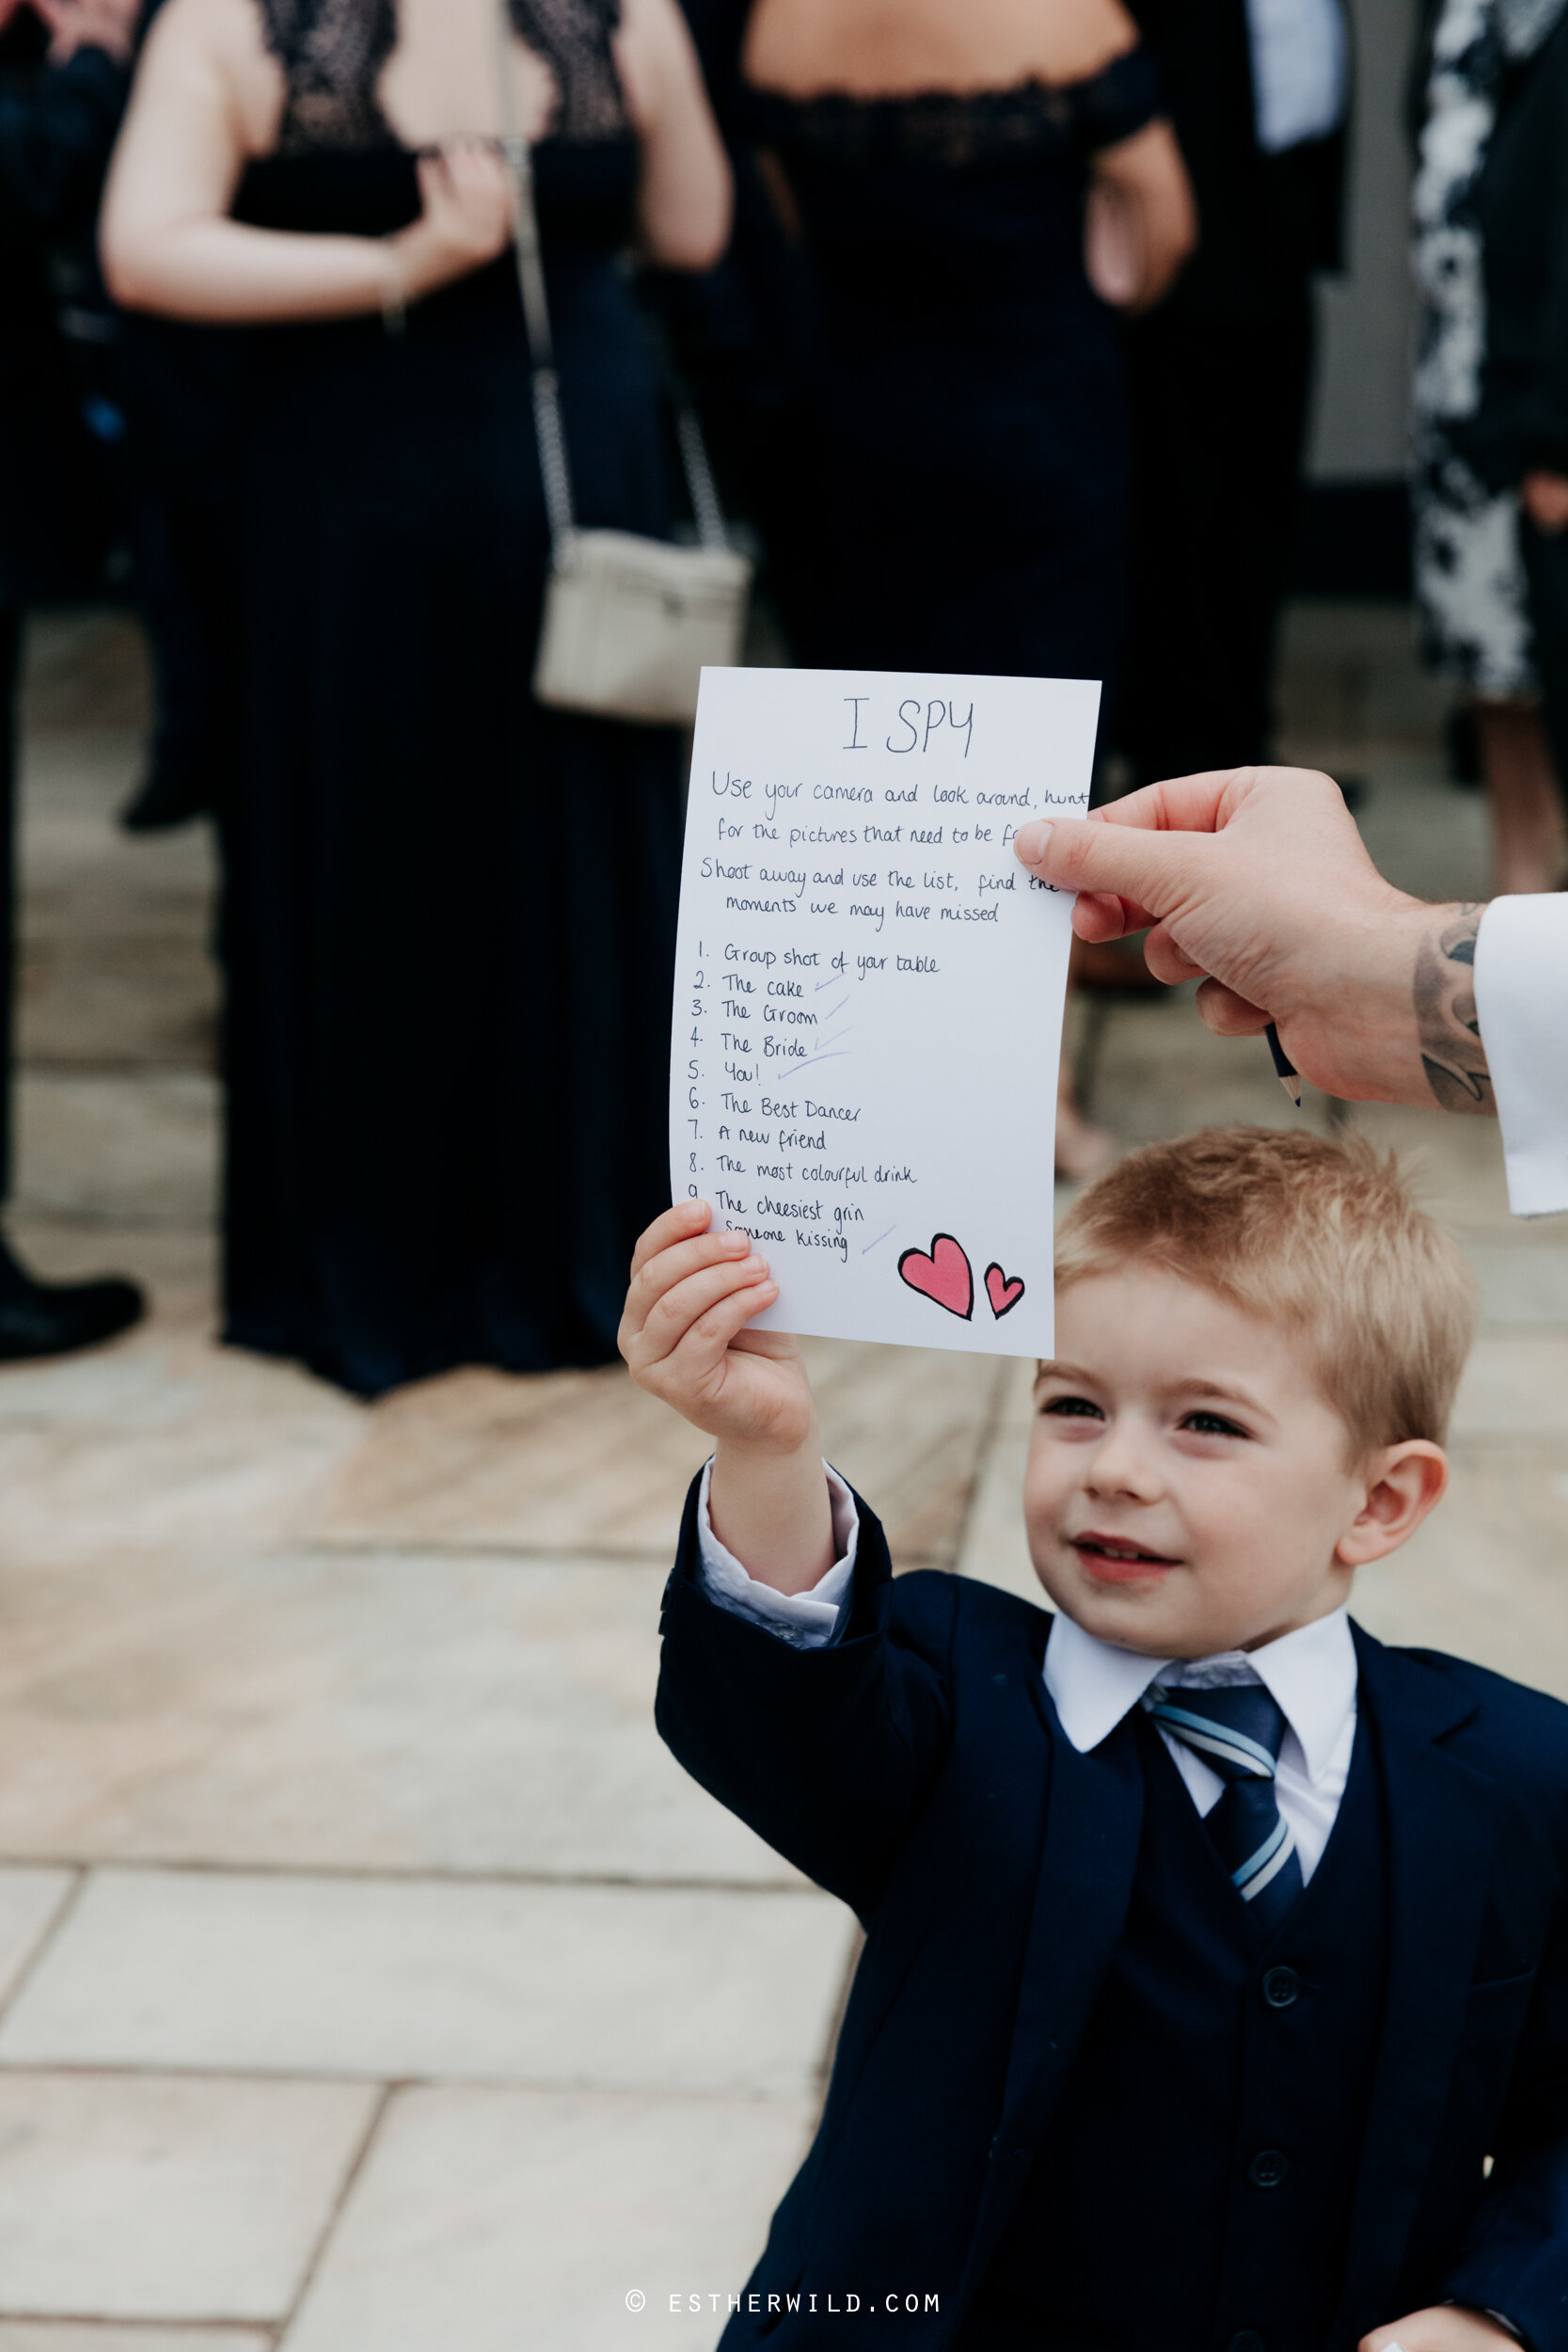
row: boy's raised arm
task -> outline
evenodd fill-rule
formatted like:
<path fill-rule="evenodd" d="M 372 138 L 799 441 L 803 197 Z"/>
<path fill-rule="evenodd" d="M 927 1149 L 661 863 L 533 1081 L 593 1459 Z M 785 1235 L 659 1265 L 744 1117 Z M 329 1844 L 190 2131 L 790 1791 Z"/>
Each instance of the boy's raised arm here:
<path fill-rule="evenodd" d="M 832 1520 L 814 1401 L 797 1343 L 789 1335 L 747 1330 L 749 1320 L 774 1303 L 779 1288 L 745 1233 L 707 1230 L 711 1212 L 705 1201 L 689 1201 L 671 1208 L 639 1240 L 618 1343 L 637 1382 L 717 1440 L 709 1500 L 713 1532 L 753 1579 L 787 1595 L 808 1591 L 832 1568 L 834 1553 Z"/>
<path fill-rule="evenodd" d="M 954 1613 L 953 1579 L 924 1580 L 939 1589 L 895 1612 L 891 1564 L 879 1524 L 839 1483 L 844 1558 L 826 1593 L 838 1625 L 804 1629 L 771 1596 L 815 1594 L 835 1565 L 835 1519 L 808 1379 L 794 1339 L 745 1327 L 778 1294 L 745 1235 L 706 1232 L 706 1204 L 689 1201 L 661 1216 L 639 1244 L 619 1343 L 637 1380 L 718 1440 L 708 1496 L 712 1534 L 752 1584 L 771 1587 L 767 1609 L 722 1587 L 702 1531 L 702 1481 L 692 1483 L 675 1569 L 665 1591 L 657 1721 L 663 1739 L 688 1772 L 784 1856 L 868 1916 L 939 1774 L 952 1730 L 946 1663 Z"/>

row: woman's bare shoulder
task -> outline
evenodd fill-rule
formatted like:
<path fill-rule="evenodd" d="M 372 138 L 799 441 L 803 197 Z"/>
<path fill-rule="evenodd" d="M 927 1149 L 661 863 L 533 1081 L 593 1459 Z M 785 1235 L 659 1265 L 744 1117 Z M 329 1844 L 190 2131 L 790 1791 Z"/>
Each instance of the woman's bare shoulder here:
<path fill-rule="evenodd" d="M 137 93 L 155 105 L 178 104 L 182 98 L 206 107 L 220 105 L 241 144 L 249 153 L 264 152 L 276 138 L 282 98 L 282 72 L 268 45 L 260 0 L 167 0 L 152 23 L 138 68 Z"/>
<path fill-rule="evenodd" d="M 1041 75 L 1042 79 L 1062 83 L 1090 79 L 1117 59 L 1138 46 L 1140 37 L 1135 22 L 1121 0 L 1067 0 L 1062 9 L 1062 44 L 1064 59 L 1072 69 Z"/>
<path fill-rule="evenodd" d="M 1137 29 L 1122 0 L 968 0 L 961 9 L 945 0 L 756 0 L 748 26 L 744 62 L 751 80 L 800 97 L 833 88 L 861 96 L 905 95 L 940 88 L 958 92 L 1012 87 L 1032 80 L 1060 87 L 1091 78 L 1137 44 Z"/>

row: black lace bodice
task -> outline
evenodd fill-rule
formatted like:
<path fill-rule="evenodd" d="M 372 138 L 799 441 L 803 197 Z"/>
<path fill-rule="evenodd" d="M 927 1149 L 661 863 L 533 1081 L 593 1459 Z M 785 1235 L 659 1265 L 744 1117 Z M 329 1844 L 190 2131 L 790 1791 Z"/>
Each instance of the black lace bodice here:
<path fill-rule="evenodd" d="M 965 93 L 932 90 L 907 96 L 868 98 L 830 92 L 801 100 L 754 86 L 744 86 L 742 106 L 757 136 L 839 168 L 893 167 L 921 172 L 961 173 L 1033 163 L 1038 159 L 1088 153 L 1128 136 L 1149 121 L 1157 107 L 1157 82 L 1148 52 L 1134 47 L 1090 79 L 1055 87 L 1033 79 L 1009 88 Z"/>
<path fill-rule="evenodd" d="M 268 49 L 278 58 L 286 77 L 287 94 L 278 151 L 285 154 L 322 150 L 355 151 L 399 144 L 378 103 L 378 84 L 398 38 L 397 0 L 258 0 Z M 611 38 L 619 23 L 619 0 L 506 0 L 516 37 L 547 62 L 560 95 L 548 135 L 553 140 L 582 144 L 625 137 L 629 127 L 611 51 Z"/>
<path fill-rule="evenodd" d="M 1154 116 L 1158 103 L 1155 73 L 1146 52 L 1134 47 L 1091 78 L 1055 87 L 1035 81 L 990 91 L 862 98 L 834 92 L 800 99 L 755 87 L 741 88 L 740 108 L 756 141 L 776 155 L 790 185 L 822 287 L 836 300 L 929 324 L 958 309 L 998 315 L 1014 305 L 1043 322 L 1053 290 L 1088 301 L 1082 262 L 1084 193 L 1094 152 L 1132 135 Z"/>

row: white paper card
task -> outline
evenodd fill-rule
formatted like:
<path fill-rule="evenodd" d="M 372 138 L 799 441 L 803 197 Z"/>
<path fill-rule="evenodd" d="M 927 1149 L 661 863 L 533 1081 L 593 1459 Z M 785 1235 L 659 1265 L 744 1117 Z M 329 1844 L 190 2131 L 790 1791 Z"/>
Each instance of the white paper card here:
<path fill-rule="evenodd" d="M 720 1224 L 751 1232 L 781 1287 L 760 1328 L 990 1353 L 1048 1356 L 1053 1346 L 1053 1179 L 1056 1077 L 1069 939 L 1070 898 L 1033 881 L 1012 854 L 1013 835 L 1031 817 L 1086 808 L 1100 692 L 1094 682 L 893 673 L 709 668 L 703 671 L 685 843 L 672 1062 L 671 1130 L 673 1197 L 707 1199 Z"/>

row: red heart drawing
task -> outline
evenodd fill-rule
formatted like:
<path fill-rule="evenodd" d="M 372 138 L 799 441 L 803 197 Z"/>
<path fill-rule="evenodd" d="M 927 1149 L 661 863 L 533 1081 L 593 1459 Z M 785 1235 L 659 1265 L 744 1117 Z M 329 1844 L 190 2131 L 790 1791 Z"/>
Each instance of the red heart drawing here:
<path fill-rule="evenodd" d="M 972 1268 L 966 1254 L 955 1238 L 945 1233 L 934 1234 L 929 1254 L 911 1248 L 901 1253 L 896 1271 L 907 1285 L 962 1320 L 972 1317 L 974 1294 Z"/>
<path fill-rule="evenodd" d="M 1006 1278 L 1000 1264 L 993 1263 L 986 1268 L 985 1284 L 994 1317 L 1001 1319 L 1015 1306 L 1024 1294 L 1025 1284 L 1022 1278 Z"/>

